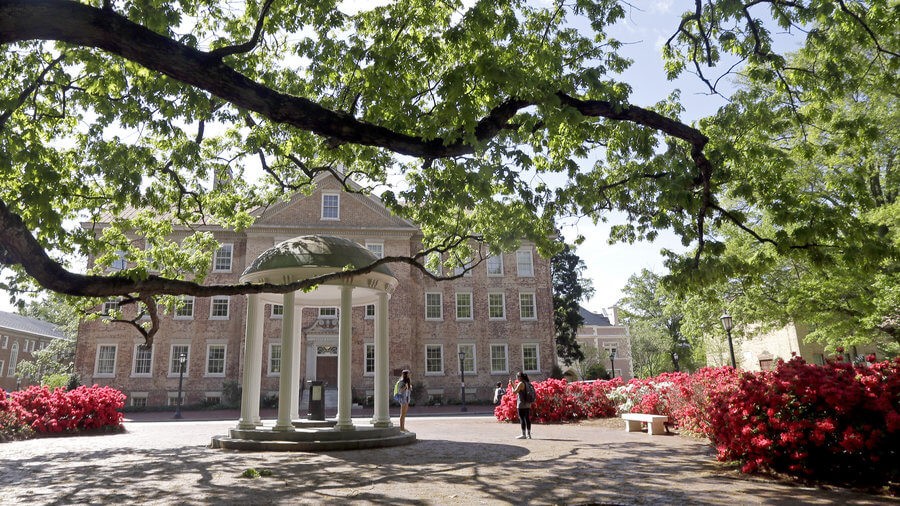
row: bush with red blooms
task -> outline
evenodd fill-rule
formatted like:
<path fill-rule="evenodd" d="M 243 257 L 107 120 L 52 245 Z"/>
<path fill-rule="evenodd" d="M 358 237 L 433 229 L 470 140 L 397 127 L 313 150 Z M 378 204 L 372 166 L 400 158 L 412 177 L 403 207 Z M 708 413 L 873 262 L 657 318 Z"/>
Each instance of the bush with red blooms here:
<path fill-rule="evenodd" d="M 125 395 L 114 388 L 95 386 L 91 387 L 81 386 L 73 390 L 67 390 L 60 388 L 50 391 L 47 387 L 33 386 L 21 391 L 12 392 L 4 404 L 0 404 L 3 413 L 7 413 L 36 433 L 53 433 L 76 432 L 88 430 L 108 430 L 121 428 L 123 414 L 119 411 L 124 405 Z"/>
<path fill-rule="evenodd" d="M 531 408 L 531 420 L 536 423 L 556 423 L 574 421 L 582 419 L 611 417 L 615 415 L 615 408 L 607 394 L 613 389 L 622 385 L 621 377 L 607 381 L 579 382 L 570 383 L 565 380 L 548 379 L 544 381 L 531 383 L 535 389 L 536 399 Z M 500 421 L 518 421 L 517 398 L 512 392 L 512 387 L 508 387 L 502 401 L 495 409 L 495 417 Z"/>
<path fill-rule="evenodd" d="M 741 374 L 736 391 L 713 393 L 707 406 L 711 420 L 709 437 L 716 448 L 720 460 L 741 462 L 743 472 L 769 470 L 834 482 L 872 485 L 899 484 L 900 479 L 900 357 L 892 361 L 854 365 L 841 361 L 829 362 L 825 366 L 809 365 L 799 357 L 778 364 L 773 371 Z"/>
<path fill-rule="evenodd" d="M 29 438 L 33 436 L 34 432 L 28 424 L 24 421 L 24 411 L 9 395 L 6 391 L 0 388 L 0 442 Z"/>

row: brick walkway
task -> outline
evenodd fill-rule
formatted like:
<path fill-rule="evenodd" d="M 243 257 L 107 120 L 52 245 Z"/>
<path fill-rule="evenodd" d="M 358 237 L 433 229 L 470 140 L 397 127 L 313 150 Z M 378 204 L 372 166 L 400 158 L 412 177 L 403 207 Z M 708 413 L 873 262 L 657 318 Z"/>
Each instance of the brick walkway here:
<path fill-rule="evenodd" d="M 235 419 L 200 421 L 201 413 L 210 418 L 218 412 L 186 412 L 183 421 L 171 421 L 171 413 L 158 414 L 157 421 L 128 421 L 125 433 L 99 436 L 47 438 L 0 444 L 0 504 L 369 504 L 717 504 L 900 504 L 887 498 L 870 496 L 850 491 L 809 488 L 739 475 L 717 464 L 705 442 L 681 436 L 650 436 L 640 433 L 626 433 L 614 419 L 579 424 L 534 426 L 534 440 L 517 440 L 518 425 L 499 423 L 487 416 L 419 416 L 408 418 L 408 428 L 416 432 L 419 440 L 415 445 L 374 450 L 321 453 L 245 453 L 207 449 L 211 435 L 225 434 Z M 272 476 L 253 479 L 239 477 L 248 468 L 272 470 Z M 439 415 L 438 410 L 421 408 L 418 415 Z M 145 413 L 132 418 L 152 419 L 154 414 Z"/>

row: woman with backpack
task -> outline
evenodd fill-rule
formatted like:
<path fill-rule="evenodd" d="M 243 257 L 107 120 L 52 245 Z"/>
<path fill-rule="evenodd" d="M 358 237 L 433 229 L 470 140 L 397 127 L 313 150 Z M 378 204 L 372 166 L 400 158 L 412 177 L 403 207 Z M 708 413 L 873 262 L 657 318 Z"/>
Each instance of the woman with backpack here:
<path fill-rule="evenodd" d="M 517 439 L 531 439 L 531 431 L 530 408 L 535 399 L 535 391 L 527 375 L 523 372 L 517 372 L 517 381 L 512 392 L 517 395 L 517 408 L 522 432 L 522 436 L 517 436 Z M 512 385 L 511 379 L 509 384 Z"/>
<path fill-rule="evenodd" d="M 394 392 L 394 398 L 400 405 L 400 430 L 405 432 L 405 420 L 410 401 L 412 387 L 410 377 L 409 378 L 410 370 L 402 370 L 402 376 L 395 385 Z"/>

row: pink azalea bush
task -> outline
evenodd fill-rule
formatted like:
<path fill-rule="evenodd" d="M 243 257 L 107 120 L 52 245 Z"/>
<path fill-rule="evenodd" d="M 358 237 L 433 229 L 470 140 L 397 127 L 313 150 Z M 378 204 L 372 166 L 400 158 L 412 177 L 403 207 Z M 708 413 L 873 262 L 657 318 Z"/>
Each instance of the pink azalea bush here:
<path fill-rule="evenodd" d="M 534 383 L 538 397 L 532 408 L 532 419 L 538 423 L 574 421 L 587 418 L 608 417 L 627 412 L 663 414 L 682 431 L 708 438 L 716 448 L 718 460 L 738 462 L 744 472 L 773 471 L 835 482 L 866 484 L 899 484 L 900 477 L 900 358 L 878 363 L 870 356 L 867 364 L 855 365 L 839 360 L 821 366 L 809 364 L 797 357 L 787 362 L 779 362 L 773 371 L 741 372 L 729 367 L 705 368 L 693 373 L 665 373 L 653 378 L 631 380 L 625 385 L 620 380 L 570 383 L 560 379 Z M 515 397 L 509 391 L 494 413 L 500 421 L 518 421 Z"/>
<path fill-rule="evenodd" d="M 73 390 L 58 388 L 52 391 L 46 387 L 32 386 L 24 390 L 13 392 L 8 396 L 3 395 L 4 400 L 0 405 L 0 416 L 4 417 L 12 424 L 24 425 L 37 434 L 75 432 L 86 430 L 111 429 L 121 428 L 123 414 L 119 411 L 124 405 L 125 395 L 114 388 L 95 386 L 91 387 L 81 386 Z"/>

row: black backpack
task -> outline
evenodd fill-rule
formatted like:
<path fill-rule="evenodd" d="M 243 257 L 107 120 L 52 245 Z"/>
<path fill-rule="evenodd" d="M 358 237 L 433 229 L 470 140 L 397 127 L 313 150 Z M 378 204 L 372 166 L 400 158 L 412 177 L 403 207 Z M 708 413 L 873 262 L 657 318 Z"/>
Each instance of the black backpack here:
<path fill-rule="evenodd" d="M 530 382 L 525 382 L 524 397 L 524 402 L 531 403 L 535 402 L 536 398 L 536 393 L 534 388 Z"/>

